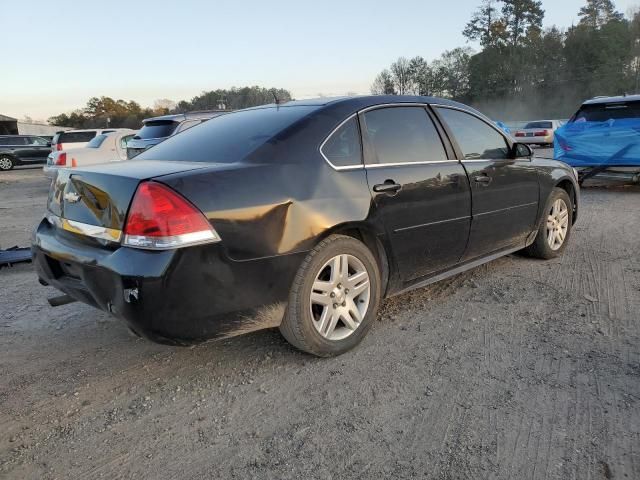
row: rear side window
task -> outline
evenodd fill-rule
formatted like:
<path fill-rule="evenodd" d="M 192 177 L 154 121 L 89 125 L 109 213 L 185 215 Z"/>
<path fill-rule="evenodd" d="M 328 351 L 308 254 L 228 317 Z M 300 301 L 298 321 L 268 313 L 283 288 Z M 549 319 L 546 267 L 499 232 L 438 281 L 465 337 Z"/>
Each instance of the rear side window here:
<path fill-rule="evenodd" d="M 57 143 L 85 143 L 91 141 L 96 135 L 96 131 L 89 131 L 85 132 L 65 132 L 59 135 Z"/>
<path fill-rule="evenodd" d="M 373 148 L 375 156 L 372 163 L 389 164 L 427 162 L 447 160 L 447 156 L 439 135 L 433 123 L 424 108 L 418 107 L 394 107 L 373 110 L 364 114 L 367 136 Z"/>
<path fill-rule="evenodd" d="M 163 138 L 171 135 L 179 124 L 178 122 L 163 120 L 156 121 L 150 121 L 145 123 L 141 130 L 137 134 L 136 138 L 143 139 Z"/>
<path fill-rule="evenodd" d="M 470 114 L 456 110 L 445 108 L 437 108 L 438 111 L 451 130 L 466 160 L 481 159 L 492 159 L 496 160 L 509 158 L 509 150 L 508 145 L 504 137 L 493 128 L 483 121 Z"/>
<path fill-rule="evenodd" d="M 640 118 L 640 102 L 630 102 L 628 103 L 604 104 L 583 105 L 574 118 L 573 122 L 605 122 L 611 120 L 627 119 L 636 118 Z"/>
<path fill-rule="evenodd" d="M 28 144 L 27 139 L 26 137 L 3 137 L 5 138 L 0 138 L 0 145 L 9 146 L 23 146 Z"/>
<path fill-rule="evenodd" d="M 353 117 L 341 126 L 326 140 L 321 149 L 322 154 L 332 165 L 337 167 L 362 165 L 362 152 L 360 134 L 357 119 Z"/>
<path fill-rule="evenodd" d="M 99 148 L 107 137 L 107 135 L 103 134 L 101 134 L 92 139 L 86 146 L 86 148 Z"/>
<path fill-rule="evenodd" d="M 313 106 L 292 106 L 290 107 L 273 107 L 244 110 L 219 116 L 211 119 L 170 138 L 139 155 L 136 159 L 223 163 L 233 163 L 241 161 L 255 150 L 269 141 L 276 135 L 303 118 L 319 107 Z"/>
<path fill-rule="evenodd" d="M 549 129 L 553 128 L 553 126 L 552 122 L 543 122 L 537 121 L 539 122 L 530 122 L 526 124 L 525 129 Z"/>

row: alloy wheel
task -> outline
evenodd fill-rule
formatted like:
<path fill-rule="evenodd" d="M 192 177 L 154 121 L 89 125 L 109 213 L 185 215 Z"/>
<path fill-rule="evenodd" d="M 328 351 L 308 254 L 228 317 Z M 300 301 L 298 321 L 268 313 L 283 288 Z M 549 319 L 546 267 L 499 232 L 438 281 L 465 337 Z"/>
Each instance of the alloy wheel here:
<path fill-rule="evenodd" d="M 368 310 L 371 291 L 369 275 L 363 263 L 353 255 L 341 254 L 330 259 L 321 268 L 315 278 L 310 295 L 310 307 L 313 325 L 320 335 L 326 339 L 332 341 L 345 339 L 355 332 L 362 322 Z"/>
<path fill-rule="evenodd" d="M 566 203 L 563 199 L 557 199 L 553 204 L 548 216 L 547 223 L 547 241 L 550 248 L 555 251 L 561 248 L 565 240 L 569 226 L 569 210 Z"/>
<path fill-rule="evenodd" d="M 13 167 L 12 162 L 10 158 L 6 157 L 0 157 L 0 170 L 9 170 Z"/>

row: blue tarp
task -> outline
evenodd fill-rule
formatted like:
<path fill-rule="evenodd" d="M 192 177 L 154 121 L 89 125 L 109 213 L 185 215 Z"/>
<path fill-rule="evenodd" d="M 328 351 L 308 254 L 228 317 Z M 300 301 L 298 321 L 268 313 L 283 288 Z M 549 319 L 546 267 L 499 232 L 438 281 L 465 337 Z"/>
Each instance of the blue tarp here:
<path fill-rule="evenodd" d="M 577 122 L 565 124 L 555 132 L 554 149 L 554 157 L 574 167 L 597 167 L 606 165 L 615 166 L 640 166 L 640 119 L 621 119 L 602 122 Z"/>

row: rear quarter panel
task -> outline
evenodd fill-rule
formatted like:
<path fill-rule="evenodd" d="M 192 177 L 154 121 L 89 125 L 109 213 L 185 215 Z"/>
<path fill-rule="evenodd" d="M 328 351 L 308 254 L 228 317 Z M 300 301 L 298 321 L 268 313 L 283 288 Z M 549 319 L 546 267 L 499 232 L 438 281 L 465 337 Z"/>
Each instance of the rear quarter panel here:
<path fill-rule="evenodd" d="M 369 215 L 371 200 L 364 169 L 335 172 L 317 152 L 307 161 L 278 164 L 236 164 L 213 166 L 207 170 L 167 176 L 157 179 L 180 192 L 203 211 L 221 237 L 229 257 L 235 260 L 246 260 L 308 251 L 313 248 L 319 237 L 340 224 L 365 221 Z"/>
<path fill-rule="evenodd" d="M 577 218 L 577 215 L 580 202 L 580 189 L 577 180 L 574 175 L 573 170 L 570 166 L 560 161 L 540 158 L 534 158 L 531 163 L 537 167 L 540 186 L 540 201 L 538 215 L 539 222 L 542 220 L 548 199 L 553 189 L 564 182 L 570 182 L 573 187 L 574 195 L 573 201 L 575 205 L 574 222 Z"/>

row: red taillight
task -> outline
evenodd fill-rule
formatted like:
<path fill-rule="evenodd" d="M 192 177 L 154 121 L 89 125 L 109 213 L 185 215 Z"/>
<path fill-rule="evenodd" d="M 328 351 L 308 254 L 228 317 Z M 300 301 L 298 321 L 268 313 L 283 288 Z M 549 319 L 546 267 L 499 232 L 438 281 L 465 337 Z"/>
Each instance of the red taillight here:
<path fill-rule="evenodd" d="M 56 146 L 56 151 L 62 151 L 63 149 L 63 148 L 61 143 L 57 143 Z"/>
<path fill-rule="evenodd" d="M 160 249 L 176 248 L 189 245 L 219 241 L 219 237 L 203 214 L 193 205 L 178 193 L 165 185 L 155 182 L 143 182 L 138 188 L 135 194 L 129 211 L 124 229 L 125 236 L 124 241 L 125 245 L 141 248 Z"/>
<path fill-rule="evenodd" d="M 60 153 L 56 156 L 55 163 L 56 166 L 66 166 L 67 159 L 67 155 L 66 152 L 61 152 L 63 153 Z"/>
<path fill-rule="evenodd" d="M 548 130 L 541 130 L 543 131 L 539 131 L 535 132 L 535 136 L 538 137 L 543 136 L 541 137 L 545 137 L 549 135 Z"/>
<path fill-rule="evenodd" d="M 525 135 L 525 133 L 523 132 L 516 132 L 515 137 L 524 137 Z"/>

